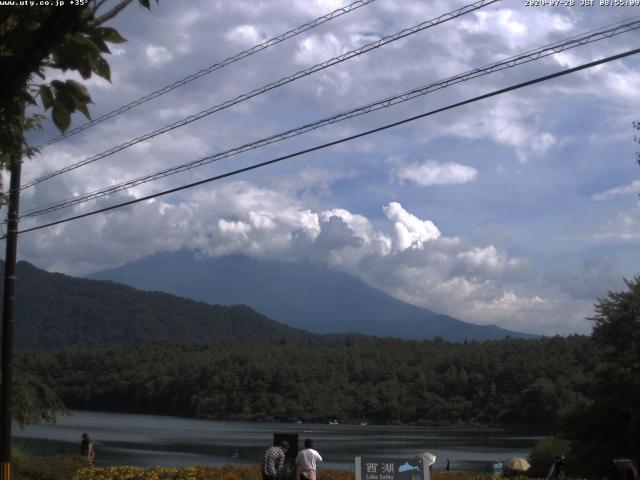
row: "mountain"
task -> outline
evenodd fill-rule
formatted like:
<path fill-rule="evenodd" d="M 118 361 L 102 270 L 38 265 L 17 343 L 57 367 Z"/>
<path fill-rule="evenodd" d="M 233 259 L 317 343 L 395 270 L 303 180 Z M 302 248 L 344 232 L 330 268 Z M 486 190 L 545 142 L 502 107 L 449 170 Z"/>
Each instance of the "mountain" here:
<path fill-rule="evenodd" d="M 17 276 L 15 318 L 15 342 L 17 348 L 51 349 L 67 346 L 86 346 L 148 343 L 203 344 L 213 340 L 302 343 L 320 343 L 345 342 L 345 336 L 323 336 L 296 329 L 270 319 L 243 305 L 223 306 L 204 303 L 178 297 L 167 293 L 139 291 L 131 287 L 110 282 L 76 278 L 61 274 L 43 271 L 26 262 L 17 263 Z M 4 262 L 0 261 L 0 267 L 4 268 Z M 5 279 L 0 278 L 0 286 Z"/>
<path fill-rule="evenodd" d="M 159 253 L 119 267 L 90 275 L 95 279 L 107 279 L 149 291 L 162 291 L 213 304 L 246 304 L 270 317 L 286 324 L 318 333 L 339 332 L 353 332 L 381 336 L 392 336 L 409 339 L 429 339 L 439 336 L 451 341 L 500 339 L 506 337 L 534 338 L 534 336 L 502 329 L 493 325 L 482 326 L 469 323 L 400 301 L 348 274 L 333 271 L 320 264 L 311 262 L 293 263 L 255 259 L 244 255 L 202 258 L 191 251 Z"/>

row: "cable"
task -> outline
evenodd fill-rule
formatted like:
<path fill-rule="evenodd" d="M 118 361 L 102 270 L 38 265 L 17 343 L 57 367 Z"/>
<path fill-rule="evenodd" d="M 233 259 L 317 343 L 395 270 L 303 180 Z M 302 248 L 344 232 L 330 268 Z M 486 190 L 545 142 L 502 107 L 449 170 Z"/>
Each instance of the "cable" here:
<path fill-rule="evenodd" d="M 446 87 L 498 71 L 533 61 L 563 51 L 634 30 L 640 29 L 640 19 L 633 22 L 622 24 L 615 27 L 597 30 L 575 37 L 563 42 L 558 42 L 482 67 L 390 97 L 292 129 L 192 161 L 82 195 L 27 211 L 20 218 L 45 214 L 130 188 L 155 180 L 179 173 L 290 138 L 294 137 L 313 130 L 398 104 Z"/>
<path fill-rule="evenodd" d="M 104 121 L 117 116 L 162 95 L 202 77 L 268 48 L 320 25 L 375 1 L 376 0 L 358 0 L 346 6 L 339 8 L 328 14 L 317 18 L 294 29 L 288 31 L 203 69 L 184 78 L 152 92 L 134 101 L 64 133 L 48 140 L 34 147 L 40 149 L 88 129 Z"/>
<path fill-rule="evenodd" d="M 273 159 L 185 185 L 125 202 L 38 226 L 25 229 L 17 232 L 19 234 L 25 233 L 72 221 L 166 195 L 239 174 L 279 162 L 346 142 L 401 125 L 445 111 L 469 104 L 528 86 L 546 81 L 595 66 L 640 53 L 640 48 L 632 50 L 558 72 L 540 77 L 459 102 L 373 129 L 299 151 Z"/>
<path fill-rule="evenodd" d="M 64 201 L 29 211 L 22 216 L 35 216 L 47 213 L 89 200 L 94 199 L 167 176 L 179 173 L 273 143 L 302 134 L 308 131 L 394 105 L 447 86 L 535 60 L 562 51 L 632 30 L 640 28 L 640 20 L 610 29 L 572 38 L 571 40 L 538 49 L 483 67 L 434 83 L 339 114 L 247 144 L 157 172 Z"/>
<path fill-rule="evenodd" d="M 86 159 L 40 177 L 22 185 L 21 190 L 31 187 L 56 176 L 73 170 L 114 154 L 131 146 L 191 123 L 204 117 L 225 109 L 274 89 L 368 52 L 387 44 L 466 14 L 501 0 L 478 0 L 478 1 L 419 24 L 373 42 L 323 62 L 280 79 L 190 116 L 130 140 Z"/>

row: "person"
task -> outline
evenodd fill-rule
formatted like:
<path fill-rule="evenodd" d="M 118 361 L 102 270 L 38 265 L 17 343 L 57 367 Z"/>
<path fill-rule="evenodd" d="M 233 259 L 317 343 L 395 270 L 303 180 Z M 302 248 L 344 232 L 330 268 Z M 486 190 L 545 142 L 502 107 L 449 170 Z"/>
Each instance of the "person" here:
<path fill-rule="evenodd" d="M 81 455 L 87 464 L 92 465 L 94 460 L 95 456 L 93 445 L 87 433 L 86 432 L 81 435 Z"/>
<path fill-rule="evenodd" d="M 279 446 L 273 446 L 268 448 L 265 452 L 261 470 L 263 480 L 277 480 L 282 478 L 284 464 L 285 462 L 285 455 L 289 448 L 289 443 L 283 439 Z"/>
<path fill-rule="evenodd" d="M 446 459 L 446 462 L 445 471 L 449 472 L 450 470 L 450 460 L 448 459 Z"/>
<path fill-rule="evenodd" d="M 296 464 L 300 474 L 300 480 L 316 480 L 317 467 L 317 463 L 323 461 L 319 453 L 313 449 L 313 441 L 310 439 L 305 439 L 304 446 L 305 448 L 299 452 L 296 458 Z"/>
<path fill-rule="evenodd" d="M 552 465 L 548 474 L 546 480 L 556 479 L 560 477 L 567 463 L 566 458 L 562 455 L 555 455 Z"/>

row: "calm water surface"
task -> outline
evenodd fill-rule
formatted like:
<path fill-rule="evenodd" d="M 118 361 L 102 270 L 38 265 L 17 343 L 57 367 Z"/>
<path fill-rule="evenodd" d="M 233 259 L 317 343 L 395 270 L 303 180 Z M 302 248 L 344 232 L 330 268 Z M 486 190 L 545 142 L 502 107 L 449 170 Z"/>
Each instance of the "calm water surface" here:
<path fill-rule="evenodd" d="M 274 432 L 299 433 L 300 444 L 304 438 L 311 437 L 324 459 L 324 466 L 353 469 L 354 456 L 413 456 L 428 450 L 437 456 L 436 469 L 443 468 L 446 458 L 450 459 L 452 469 L 475 470 L 487 470 L 494 461 L 514 456 L 527 456 L 532 448 L 543 435 L 529 431 L 505 429 L 405 427 L 397 426 L 259 423 L 211 421 L 159 416 L 77 411 L 73 411 L 71 416 L 60 417 L 55 425 L 32 426 L 21 429 L 14 426 L 14 438 L 20 449 L 29 454 L 47 456 L 65 452 L 74 453 L 78 452 L 81 433 L 88 432 L 95 444 L 98 464 L 130 464 L 145 467 L 155 465 L 194 465 L 255 464 L 260 462 L 264 449 L 272 443 Z"/>

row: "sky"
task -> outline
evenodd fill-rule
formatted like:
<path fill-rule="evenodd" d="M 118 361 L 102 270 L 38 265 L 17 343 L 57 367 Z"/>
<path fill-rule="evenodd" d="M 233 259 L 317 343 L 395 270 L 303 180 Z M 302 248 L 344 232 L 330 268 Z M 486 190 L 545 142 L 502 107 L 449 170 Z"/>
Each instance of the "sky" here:
<path fill-rule="evenodd" d="M 640 229 L 640 167 L 636 164 L 633 122 L 638 118 L 640 57 L 633 56 L 451 110 L 280 163 L 117 210 L 20 235 L 19 257 L 47 270 L 81 276 L 159 252 L 191 249 L 212 257 L 239 252 L 258 258 L 292 261 L 310 259 L 355 276 L 402 300 L 473 323 L 492 324 L 518 331 L 548 335 L 590 332 L 594 303 L 608 292 L 625 289 L 624 280 L 638 274 Z M 328 68 L 21 192 L 21 211 L 63 200 L 244 144 L 640 14 L 640 7 L 557 5 L 528 6 L 524 0 L 503 0 Z M 93 77 L 86 82 L 94 102 L 90 109 L 94 118 L 270 38 L 350 3 L 346 0 L 162 0 L 148 12 L 134 3 L 109 24 L 129 40 L 111 48 L 112 83 Z M 126 113 L 42 150 L 40 155 L 24 162 L 23 181 L 33 179 L 378 39 L 472 2 L 419 0 L 379 0 L 201 78 Z M 278 143 L 45 216 L 24 219 L 20 226 L 27 228 L 182 185 L 368 130 L 544 75 L 638 47 L 639 32 L 635 31 L 458 84 L 392 107 L 332 125 Z M 29 139 L 34 145 L 57 134 L 50 121 Z M 76 114 L 72 126 L 85 122 Z"/>

